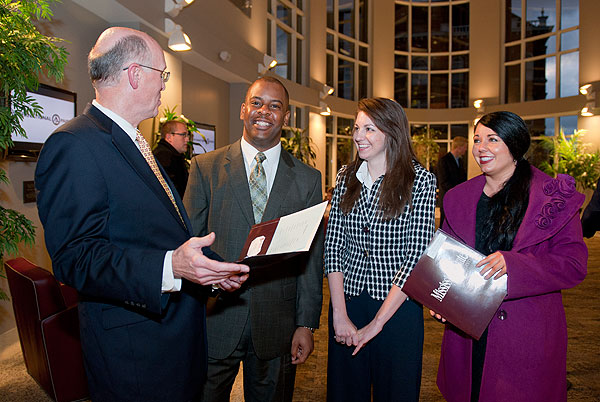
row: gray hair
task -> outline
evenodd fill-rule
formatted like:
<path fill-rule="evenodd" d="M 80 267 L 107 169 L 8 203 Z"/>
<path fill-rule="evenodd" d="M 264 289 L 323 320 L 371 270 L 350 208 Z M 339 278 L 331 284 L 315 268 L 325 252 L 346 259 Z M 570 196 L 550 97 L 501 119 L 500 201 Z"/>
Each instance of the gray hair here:
<path fill-rule="evenodd" d="M 150 57 L 150 50 L 145 40 L 141 37 L 137 35 L 129 35 L 117 41 L 113 47 L 108 51 L 104 53 L 95 52 L 93 48 L 88 55 L 88 70 L 93 86 L 99 85 L 108 86 L 116 84 L 119 75 L 128 62 L 135 62 L 148 64 Z"/>

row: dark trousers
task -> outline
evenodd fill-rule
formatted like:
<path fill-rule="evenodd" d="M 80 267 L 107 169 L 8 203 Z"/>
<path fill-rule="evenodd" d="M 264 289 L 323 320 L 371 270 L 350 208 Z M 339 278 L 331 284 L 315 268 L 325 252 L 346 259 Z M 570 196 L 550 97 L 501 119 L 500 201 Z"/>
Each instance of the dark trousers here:
<path fill-rule="evenodd" d="M 243 378 L 244 398 L 245 402 L 291 402 L 293 396 L 296 368 L 291 362 L 291 353 L 268 361 L 257 358 L 252 344 L 250 324 L 248 319 L 240 341 L 234 352 L 227 359 L 216 359 L 208 358 L 208 365 L 207 380 L 204 386 L 201 402 L 229 402 L 232 388 L 239 370 L 240 362 L 243 362 Z"/>
<path fill-rule="evenodd" d="M 422 364 L 423 338 L 424 334 L 422 305 L 407 299 L 394 315 L 386 324 L 381 332 L 359 351 L 356 356 L 351 356 L 354 348 L 337 343 L 334 338 L 331 306 L 329 312 L 329 324 L 327 398 L 328 402 L 371 402 L 371 389 L 374 402 L 393 401 L 419 401 Z M 349 317 L 359 330 L 371 321 L 383 302 L 371 298 L 365 290 L 361 295 L 356 297 L 346 296 L 346 308 Z"/>

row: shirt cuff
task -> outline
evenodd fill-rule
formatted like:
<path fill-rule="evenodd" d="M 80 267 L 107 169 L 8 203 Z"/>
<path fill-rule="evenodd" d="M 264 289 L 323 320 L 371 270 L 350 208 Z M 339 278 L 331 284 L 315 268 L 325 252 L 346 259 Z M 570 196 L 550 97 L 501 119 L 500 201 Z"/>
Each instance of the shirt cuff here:
<path fill-rule="evenodd" d="M 172 266 L 172 260 L 173 250 L 171 250 L 166 252 L 163 265 L 163 270 L 161 292 L 164 293 L 180 291 L 182 284 L 182 278 L 174 278 Z"/>

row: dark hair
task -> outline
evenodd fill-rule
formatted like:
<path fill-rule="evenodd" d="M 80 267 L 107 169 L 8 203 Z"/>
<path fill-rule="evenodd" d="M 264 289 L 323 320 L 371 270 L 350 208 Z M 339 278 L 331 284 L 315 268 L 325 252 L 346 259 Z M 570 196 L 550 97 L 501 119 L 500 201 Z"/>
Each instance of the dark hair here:
<path fill-rule="evenodd" d="M 119 75 L 128 62 L 148 63 L 150 59 L 150 50 L 145 40 L 140 35 L 129 35 L 117 41 L 111 49 L 104 53 L 95 52 L 93 48 L 88 57 L 88 70 L 91 80 L 94 85 L 101 84 L 111 85 L 117 82 Z"/>
<path fill-rule="evenodd" d="M 277 84 L 283 88 L 285 95 L 285 100 L 289 108 L 289 95 L 288 91 L 282 82 L 276 78 L 271 76 L 265 76 L 257 79 L 250 85 L 246 93 L 246 94 L 244 102 L 246 102 L 250 89 L 254 84 L 260 81 L 262 81 Z"/>
<path fill-rule="evenodd" d="M 499 192 L 492 196 L 489 205 L 489 213 L 486 221 L 482 227 L 485 251 L 489 254 L 498 250 L 510 250 L 517 232 L 521 224 L 528 206 L 529 198 L 529 191 L 532 174 L 530 164 L 524 157 L 530 145 L 530 134 L 523 120 L 516 114 L 506 111 L 485 114 L 475 125 L 475 131 L 480 124 L 494 131 L 503 141 L 507 146 L 516 163 L 515 171 Z"/>
<path fill-rule="evenodd" d="M 390 219 L 395 218 L 402 214 L 406 205 L 412 206 L 412 190 L 416 174 L 413 162 L 416 158 L 411 142 L 407 117 L 402 107 L 395 101 L 384 98 L 367 98 L 359 101 L 356 116 L 360 112 L 365 113 L 385 136 L 386 173 L 379 191 L 379 207 L 383 214 L 383 219 Z M 346 214 L 350 212 L 359 198 L 362 186 L 355 174 L 363 160 L 357 155 L 354 161 L 350 163 L 345 171 L 344 176 L 347 189 L 343 195 L 340 204 L 341 210 Z"/>

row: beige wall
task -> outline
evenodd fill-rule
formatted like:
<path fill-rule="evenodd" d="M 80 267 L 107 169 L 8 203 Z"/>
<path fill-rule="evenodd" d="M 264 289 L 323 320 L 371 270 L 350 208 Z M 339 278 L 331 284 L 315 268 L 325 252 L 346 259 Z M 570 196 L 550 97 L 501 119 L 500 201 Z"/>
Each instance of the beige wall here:
<path fill-rule="evenodd" d="M 389 16 L 395 16 L 395 5 L 393 1 L 385 2 L 380 1 L 370 2 L 373 20 L 378 22 L 371 25 L 371 61 L 372 93 L 374 97 L 394 98 L 394 46 L 395 24 L 394 18 Z"/>
<path fill-rule="evenodd" d="M 198 122 L 215 125 L 216 131 L 215 148 L 221 147 L 230 143 L 229 132 L 229 116 L 230 112 L 229 103 L 229 84 L 202 71 L 186 63 L 183 63 L 183 96 L 182 101 L 183 109 L 179 109 L 186 117 Z"/>
<path fill-rule="evenodd" d="M 600 1 L 596 0 L 580 0 L 580 24 L 586 28 L 580 30 L 580 84 L 600 81 L 600 24 L 598 24 L 598 16 L 600 16 Z M 586 129 L 585 141 L 592 144 L 592 149 L 596 149 L 600 148 L 600 116 L 586 117 L 579 116 L 578 123 L 579 129 Z M 600 99 L 600 92 L 595 96 Z M 600 101 L 597 101 L 597 105 L 600 105 Z"/>

